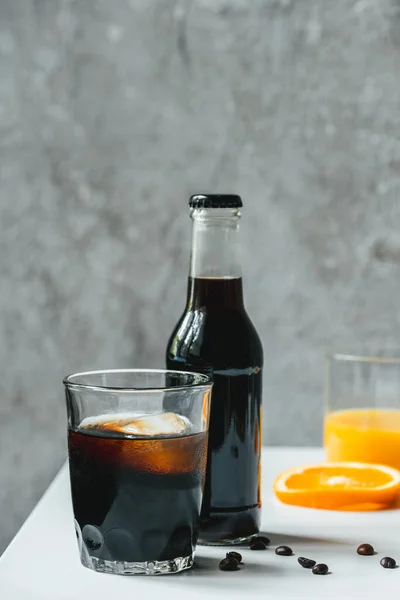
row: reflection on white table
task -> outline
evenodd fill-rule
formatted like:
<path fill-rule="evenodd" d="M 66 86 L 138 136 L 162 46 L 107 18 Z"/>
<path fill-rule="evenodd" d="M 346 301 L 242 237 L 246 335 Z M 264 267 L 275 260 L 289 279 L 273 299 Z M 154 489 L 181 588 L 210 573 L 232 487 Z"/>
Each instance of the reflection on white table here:
<path fill-rule="evenodd" d="M 126 577 L 94 573 L 80 565 L 73 523 L 67 467 L 63 468 L 8 548 L 0 559 L 0 600 L 123 600 L 157 598 L 164 600 L 200 598 L 226 600 L 268 598 L 361 598 L 365 599 L 384 597 L 400 589 L 400 569 L 385 570 L 378 563 L 383 556 L 393 556 L 400 563 L 400 510 L 390 510 L 371 513 L 350 513 L 319 511 L 286 506 L 275 500 L 272 493 L 272 481 L 279 472 L 292 466 L 320 461 L 323 457 L 322 450 L 298 448 L 265 448 L 263 452 L 263 530 L 272 540 L 271 548 L 266 551 L 256 552 L 241 548 L 245 563 L 238 572 L 222 572 L 218 570 L 219 559 L 224 558 L 225 548 L 198 547 L 195 568 L 180 574 L 154 577 L 138 576 Z M 299 566 L 297 556 L 304 556 L 329 564 L 331 575 L 317 576 Z M 373 544 L 379 554 L 371 557 L 361 557 L 356 554 L 357 545 L 365 542 Z M 272 549 L 279 544 L 289 544 L 296 554 L 292 557 L 277 557 Z"/>

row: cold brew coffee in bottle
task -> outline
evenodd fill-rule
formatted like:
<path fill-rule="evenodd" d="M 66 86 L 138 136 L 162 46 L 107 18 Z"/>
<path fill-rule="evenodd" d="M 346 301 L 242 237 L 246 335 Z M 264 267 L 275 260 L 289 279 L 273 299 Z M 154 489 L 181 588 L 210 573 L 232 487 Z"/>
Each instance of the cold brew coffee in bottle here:
<path fill-rule="evenodd" d="M 189 202 L 193 224 L 192 248 L 186 307 L 169 340 L 166 354 L 167 368 L 212 373 L 214 381 L 211 405 L 207 470 L 201 517 L 200 543 L 216 545 L 242 543 L 259 532 L 261 511 L 260 480 L 262 429 L 261 419 L 263 350 L 259 336 L 244 307 L 242 275 L 239 254 L 239 223 L 242 201 L 238 195 L 193 195 Z"/>

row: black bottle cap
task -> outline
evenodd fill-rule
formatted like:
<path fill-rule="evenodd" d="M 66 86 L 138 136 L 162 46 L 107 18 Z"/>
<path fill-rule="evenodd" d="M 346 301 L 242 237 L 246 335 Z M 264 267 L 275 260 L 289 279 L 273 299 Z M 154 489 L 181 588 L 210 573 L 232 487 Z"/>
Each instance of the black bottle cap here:
<path fill-rule="evenodd" d="M 239 208 L 243 206 L 243 204 L 240 195 L 228 194 L 197 194 L 190 197 L 189 203 L 189 207 L 194 208 Z"/>

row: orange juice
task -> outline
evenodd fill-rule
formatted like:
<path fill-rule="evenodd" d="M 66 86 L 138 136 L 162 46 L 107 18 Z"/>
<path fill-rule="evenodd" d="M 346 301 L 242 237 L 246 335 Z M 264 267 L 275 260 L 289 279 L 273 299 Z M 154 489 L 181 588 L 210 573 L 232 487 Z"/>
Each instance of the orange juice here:
<path fill-rule="evenodd" d="M 328 461 L 335 461 L 366 462 L 387 465 L 400 469 L 400 410 L 373 409 L 367 408 L 365 409 L 352 409 L 328 413 L 325 418 L 324 431 L 324 444 Z"/>

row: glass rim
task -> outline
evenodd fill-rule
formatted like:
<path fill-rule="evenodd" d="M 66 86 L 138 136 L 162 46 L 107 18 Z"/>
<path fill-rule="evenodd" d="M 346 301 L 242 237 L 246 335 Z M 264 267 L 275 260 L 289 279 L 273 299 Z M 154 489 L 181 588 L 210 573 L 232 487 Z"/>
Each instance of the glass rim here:
<path fill-rule="evenodd" d="M 190 210 L 190 215 L 193 220 L 200 221 L 230 221 L 234 222 L 237 226 L 237 222 L 242 216 L 240 208 L 236 207 L 226 207 L 220 208 L 206 207 L 208 208 L 202 207 L 200 208 L 192 207 L 188 210 Z"/>
<path fill-rule="evenodd" d="M 65 387 L 69 389 L 78 389 L 88 391 L 120 393 L 149 393 L 175 391 L 186 391 L 192 389 L 204 389 L 211 388 L 213 384 L 211 376 L 202 373 L 186 371 L 181 371 L 165 369 L 143 369 L 137 368 L 135 369 L 119 369 L 97 370 L 79 372 L 68 375 L 64 377 L 62 382 Z M 159 374 L 164 375 L 169 374 L 193 376 L 199 380 L 189 384 L 184 384 L 173 386 L 164 386 L 138 387 L 130 386 L 118 387 L 112 386 L 87 384 L 75 380 L 81 376 L 100 375 L 106 375 L 108 374 Z"/>
<path fill-rule="evenodd" d="M 348 362 L 385 364 L 400 364 L 400 350 L 381 350 L 381 356 L 379 356 L 379 351 L 375 353 L 373 352 L 347 352 L 336 350 L 326 352 L 326 359 L 330 361 L 344 362 Z"/>

